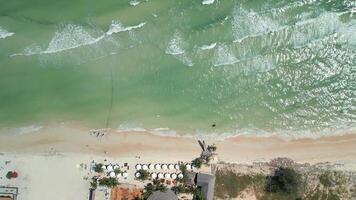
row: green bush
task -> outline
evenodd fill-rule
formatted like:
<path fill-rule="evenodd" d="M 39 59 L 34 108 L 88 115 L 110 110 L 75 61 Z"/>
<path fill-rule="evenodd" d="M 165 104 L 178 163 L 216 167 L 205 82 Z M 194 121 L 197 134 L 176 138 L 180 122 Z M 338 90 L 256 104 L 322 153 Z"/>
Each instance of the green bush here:
<path fill-rule="evenodd" d="M 199 169 L 200 168 L 202 167 L 203 161 L 201 158 L 197 158 L 193 160 L 192 163 L 195 167 Z"/>
<path fill-rule="evenodd" d="M 102 163 L 99 163 L 95 165 L 94 170 L 94 171 L 98 173 L 102 173 L 103 171 L 103 167 L 102 169 L 103 165 Z"/>
<path fill-rule="evenodd" d="M 136 171 L 140 173 L 140 177 L 138 179 L 143 181 L 148 179 L 149 177 L 149 172 L 147 170 L 139 169 L 141 170 Z"/>
<path fill-rule="evenodd" d="M 110 188 L 112 188 L 118 185 L 119 185 L 119 183 L 116 178 L 108 177 L 110 178 L 105 177 L 99 180 L 99 184 L 100 186 L 104 186 Z"/>
<path fill-rule="evenodd" d="M 298 194 L 299 189 L 300 185 L 299 186 L 300 180 L 300 175 L 294 170 L 290 168 L 285 168 L 281 167 L 276 170 L 275 171 L 273 176 L 268 177 L 268 179 L 266 189 L 268 192 L 280 194 L 288 194 L 286 195 L 294 194 Z"/>

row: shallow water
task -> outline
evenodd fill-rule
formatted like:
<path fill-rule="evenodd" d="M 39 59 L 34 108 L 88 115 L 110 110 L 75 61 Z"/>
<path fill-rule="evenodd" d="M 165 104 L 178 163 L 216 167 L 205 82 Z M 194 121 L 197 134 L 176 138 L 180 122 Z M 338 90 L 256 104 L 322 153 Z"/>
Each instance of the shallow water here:
<path fill-rule="evenodd" d="M 67 1 L 42 0 L 12 1 L 0 0 L 0 127 L 19 127 L 71 121 L 78 122 L 90 127 L 109 127 L 121 130 L 151 130 L 164 134 L 175 132 L 194 134 L 229 134 L 246 133 L 261 134 L 273 132 L 292 136 L 319 135 L 355 128 L 356 111 L 356 2 L 349 0 L 327 1 L 303 1 L 281 0 L 259 1 L 236 1 L 228 0 L 204 1 L 205 5 L 200 1 L 153 0 L 141 1 L 106 0 L 102 1 L 87 0 Z"/>

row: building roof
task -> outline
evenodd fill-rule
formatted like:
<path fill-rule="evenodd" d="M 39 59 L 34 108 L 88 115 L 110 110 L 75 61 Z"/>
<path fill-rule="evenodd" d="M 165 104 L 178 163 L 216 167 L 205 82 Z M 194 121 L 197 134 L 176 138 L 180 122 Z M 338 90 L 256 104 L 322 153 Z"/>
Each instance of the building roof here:
<path fill-rule="evenodd" d="M 201 189 L 203 195 L 205 199 L 206 200 L 213 200 L 214 193 L 215 177 L 215 176 L 211 174 L 199 173 L 198 172 L 197 179 L 197 184 Z"/>
<path fill-rule="evenodd" d="M 12 200 L 12 198 L 10 197 L 6 197 L 0 196 L 0 200 Z"/>
<path fill-rule="evenodd" d="M 148 198 L 148 200 L 178 200 L 178 198 L 176 194 L 171 190 L 166 190 L 165 192 L 157 191 L 153 192 Z"/>

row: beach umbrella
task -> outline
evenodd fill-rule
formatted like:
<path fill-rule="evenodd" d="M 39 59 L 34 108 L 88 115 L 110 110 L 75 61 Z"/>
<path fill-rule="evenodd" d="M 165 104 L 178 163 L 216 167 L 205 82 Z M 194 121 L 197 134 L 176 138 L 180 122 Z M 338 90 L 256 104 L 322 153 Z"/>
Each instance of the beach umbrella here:
<path fill-rule="evenodd" d="M 174 179 L 178 178 L 177 177 L 177 174 L 173 173 L 172 175 L 171 173 L 171 178 Z"/>
<path fill-rule="evenodd" d="M 142 169 L 142 165 L 141 164 L 137 164 L 135 168 L 137 169 L 135 170 L 141 170 Z"/>
<path fill-rule="evenodd" d="M 164 175 L 162 173 L 158 173 L 158 178 L 160 179 L 164 178 Z"/>
<path fill-rule="evenodd" d="M 113 172 L 110 172 L 109 176 L 110 174 L 110 177 L 115 177 L 116 176 L 115 172 L 111 171 Z"/>
<path fill-rule="evenodd" d="M 162 167 L 163 170 L 167 170 L 167 168 L 168 168 L 166 164 L 163 164 Z"/>
<path fill-rule="evenodd" d="M 115 164 L 117 165 L 114 165 L 113 169 L 115 169 L 113 170 L 119 169 L 119 165 Z"/>
<path fill-rule="evenodd" d="M 117 178 L 121 178 L 122 176 L 121 172 L 120 174 L 119 172 L 116 176 Z"/>
<path fill-rule="evenodd" d="M 154 170 L 155 168 L 153 164 L 149 164 L 148 166 L 150 170 Z"/>
<path fill-rule="evenodd" d="M 191 164 L 186 164 L 186 166 L 187 170 L 191 170 L 192 168 Z"/>
<path fill-rule="evenodd" d="M 145 164 L 143 165 L 142 166 L 143 171 L 144 170 L 148 170 L 148 166 Z"/>
<path fill-rule="evenodd" d="M 161 169 L 161 165 L 160 164 L 156 164 L 155 167 L 155 169 L 160 170 Z"/>
<path fill-rule="evenodd" d="M 140 172 L 136 172 L 135 175 L 136 178 L 139 178 L 141 176 Z"/>
<path fill-rule="evenodd" d="M 111 164 L 107 166 L 107 170 L 110 172 L 111 171 L 113 171 L 113 166 Z"/>
<path fill-rule="evenodd" d="M 174 165 L 173 164 L 169 164 L 168 167 L 171 171 L 172 170 L 174 169 Z"/>
<path fill-rule="evenodd" d="M 182 179 L 184 177 L 182 173 L 179 173 L 178 176 L 179 179 Z"/>
<path fill-rule="evenodd" d="M 157 178 L 157 174 L 156 173 L 152 173 L 151 176 L 153 179 Z"/>
<path fill-rule="evenodd" d="M 177 170 L 181 169 L 180 168 L 179 164 L 175 164 L 175 169 Z"/>
<path fill-rule="evenodd" d="M 106 170 L 106 166 L 104 164 L 102 167 L 103 170 Z"/>
<path fill-rule="evenodd" d="M 170 177 L 171 177 L 169 173 L 165 173 L 164 176 L 166 179 L 170 179 Z"/>
<path fill-rule="evenodd" d="M 126 172 L 125 172 L 121 175 L 125 178 L 128 177 L 128 173 Z"/>

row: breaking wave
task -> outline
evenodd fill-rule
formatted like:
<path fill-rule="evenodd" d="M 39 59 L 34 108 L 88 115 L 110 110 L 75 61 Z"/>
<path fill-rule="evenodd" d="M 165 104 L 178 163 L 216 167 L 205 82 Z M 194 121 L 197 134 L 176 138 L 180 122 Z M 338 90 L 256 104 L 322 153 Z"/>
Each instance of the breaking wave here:
<path fill-rule="evenodd" d="M 4 29 L 0 26 L 0 39 L 3 39 L 11 36 L 15 34 Z"/>
<path fill-rule="evenodd" d="M 120 22 L 113 21 L 109 28 L 109 30 L 97 37 L 93 36 L 94 34 L 91 33 L 90 30 L 87 30 L 83 27 L 78 25 L 68 24 L 65 25 L 57 31 L 55 33 L 48 45 L 47 48 L 43 49 L 38 45 L 35 44 L 29 47 L 25 48 L 24 52 L 10 55 L 13 56 L 18 56 L 23 55 L 27 56 L 39 54 L 52 54 L 74 49 L 95 44 L 96 44 L 107 37 L 113 34 L 122 32 L 129 31 L 143 27 L 145 25 L 145 21 L 137 25 L 125 27 Z"/>

